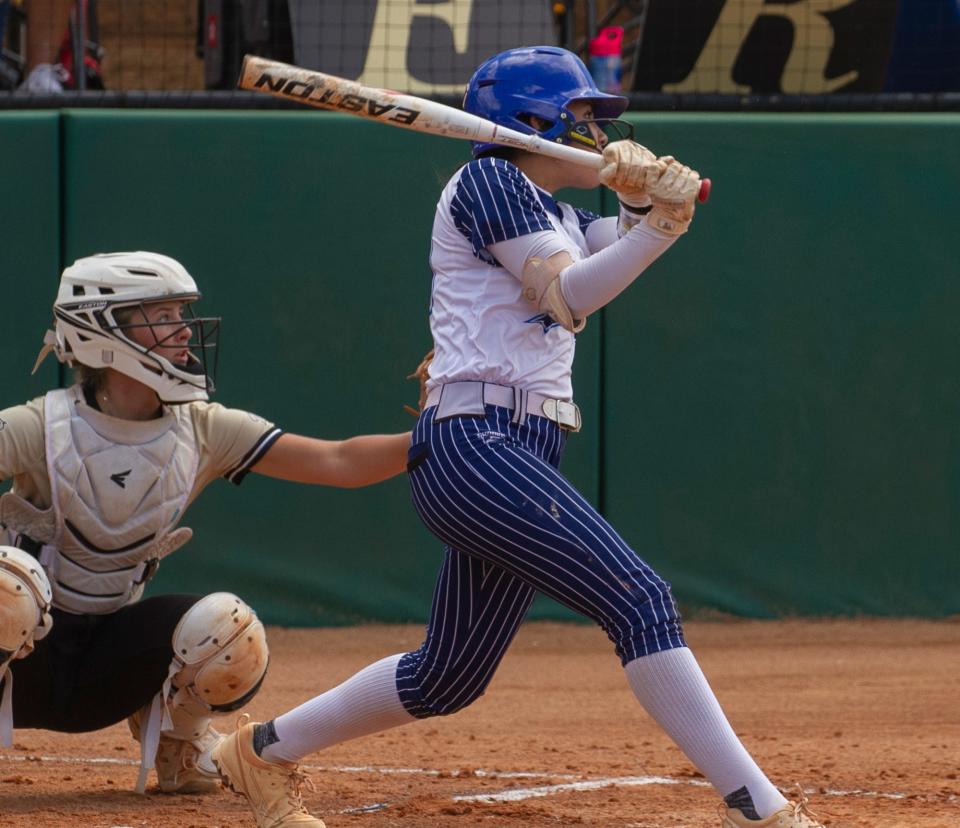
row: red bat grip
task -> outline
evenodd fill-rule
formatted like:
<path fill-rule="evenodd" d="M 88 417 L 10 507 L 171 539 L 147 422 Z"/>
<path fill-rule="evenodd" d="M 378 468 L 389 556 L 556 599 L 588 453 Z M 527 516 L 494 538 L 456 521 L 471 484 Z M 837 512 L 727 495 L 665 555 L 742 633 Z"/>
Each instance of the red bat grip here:
<path fill-rule="evenodd" d="M 706 203 L 709 198 L 712 186 L 712 181 L 708 178 L 702 178 L 698 194 L 698 201 L 701 203 Z"/>

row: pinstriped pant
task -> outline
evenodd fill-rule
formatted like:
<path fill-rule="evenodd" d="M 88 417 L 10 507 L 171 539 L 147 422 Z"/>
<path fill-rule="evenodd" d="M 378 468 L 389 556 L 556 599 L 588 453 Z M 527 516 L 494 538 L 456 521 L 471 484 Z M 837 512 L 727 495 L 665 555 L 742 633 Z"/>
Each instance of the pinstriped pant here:
<path fill-rule="evenodd" d="M 524 425 L 511 423 L 511 410 L 487 405 L 485 417 L 457 416 L 434 422 L 436 407 L 426 409 L 413 432 L 408 468 L 413 502 L 424 524 L 446 545 L 436 586 L 426 639 L 418 650 L 401 657 L 396 682 L 402 703 L 414 717 L 450 714 L 474 701 L 484 691 L 538 590 L 599 624 L 611 640 L 623 664 L 649 653 L 686 646 L 670 586 L 634 553 L 610 525 L 557 470 L 567 435 L 547 418 L 528 416 Z"/>

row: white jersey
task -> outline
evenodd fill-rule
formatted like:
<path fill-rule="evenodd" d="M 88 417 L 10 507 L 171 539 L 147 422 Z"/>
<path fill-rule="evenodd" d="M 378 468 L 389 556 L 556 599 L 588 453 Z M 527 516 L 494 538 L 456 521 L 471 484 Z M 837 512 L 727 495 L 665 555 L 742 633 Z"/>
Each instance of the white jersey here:
<path fill-rule="evenodd" d="M 575 336 L 545 314 L 535 312 L 522 296 L 520 278 L 501 266 L 486 247 L 490 245 L 529 234 L 551 231 L 557 234 L 558 248 L 567 250 L 575 263 L 590 254 L 584 232 L 600 216 L 557 202 L 511 163 L 503 159 L 485 158 L 471 161 L 454 175 L 441 195 L 435 215 L 430 259 L 433 275 L 430 321 L 435 353 L 430 369 L 429 389 L 452 381 L 477 380 L 518 387 L 556 399 L 571 399 Z"/>

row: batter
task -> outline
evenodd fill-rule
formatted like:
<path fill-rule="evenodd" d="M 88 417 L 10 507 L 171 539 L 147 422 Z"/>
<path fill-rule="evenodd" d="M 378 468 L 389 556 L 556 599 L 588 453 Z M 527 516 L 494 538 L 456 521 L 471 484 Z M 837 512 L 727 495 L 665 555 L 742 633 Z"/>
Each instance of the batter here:
<path fill-rule="evenodd" d="M 474 144 L 473 159 L 453 176 L 440 196 L 433 225 L 430 260 L 433 276 L 430 317 L 435 353 L 427 371 L 425 406 L 414 429 L 407 467 L 413 503 L 422 521 L 445 544 L 425 640 L 416 651 L 387 656 L 333 689 L 268 722 L 245 724 L 214 751 L 214 758 L 228 782 L 251 801 L 259 826 L 323 826 L 283 792 L 295 790 L 298 762 L 307 755 L 347 739 L 465 708 L 484 692 L 539 590 L 598 624 L 608 635 L 636 698 L 722 796 L 722 828 L 821 828 L 802 803 L 790 804 L 754 762 L 730 726 L 687 644 L 670 587 L 558 471 L 567 438 L 582 425 L 571 382 L 577 332 L 682 237 L 691 223 L 700 182 L 697 173 L 669 156 L 660 158 L 631 140 L 610 141 L 627 100 L 600 92 L 577 56 L 553 46 L 509 50 L 481 64 L 470 81 L 463 106 L 467 111 L 513 129 L 603 154 L 602 171 L 490 144 Z M 604 218 L 557 201 L 553 194 L 562 187 L 594 188 L 601 182 L 616 192 L 621 203 L 618 217 Z"/>

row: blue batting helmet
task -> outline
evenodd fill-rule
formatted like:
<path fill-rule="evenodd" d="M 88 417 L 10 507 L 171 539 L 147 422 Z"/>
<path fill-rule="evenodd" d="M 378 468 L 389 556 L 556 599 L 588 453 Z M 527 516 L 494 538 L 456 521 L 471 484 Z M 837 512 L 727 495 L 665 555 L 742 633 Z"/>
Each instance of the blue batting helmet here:
<path fill-rule="evenodd" d="M 588 101 L 593 104 L 594 118 L 615 119 L 626 109 L 628 102 L 625 97 L 607 94 L 599 90 L 583 62 L 572 52 L 553 46 L 536 46 L 507 50 L 489 59 L 478 67 L 468 84 L 463 104 L 466 111 L 525 134 L 538 134 L 550 141 L 562 140 L 577 120 L 567 107 L 573 101 Z M 473 142 L 473 156 L 477 157 L 500 146 L 492 143 Z M 545 131 L 535 130 L 528 121 L 529 116 L 536 116 L 551 124 Z"/>

